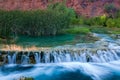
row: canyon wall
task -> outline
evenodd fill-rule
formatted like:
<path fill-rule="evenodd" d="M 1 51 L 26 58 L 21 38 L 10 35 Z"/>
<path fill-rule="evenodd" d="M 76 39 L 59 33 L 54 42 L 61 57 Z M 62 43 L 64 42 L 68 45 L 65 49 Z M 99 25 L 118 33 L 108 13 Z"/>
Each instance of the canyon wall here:
<path fill-rule="evenodd" d="M 66 4 L 69 8 L 70 7 L 74 8 L 77 13 L 81 15 L 88 16 L 96 16 L 105 14 L 104 7 L 106 4 L 111 4 L 111 3 L 115 5 L 117 7 L 115 8 L 120 8 L 120 0 L 66 0 Z M 24 10 L 39 9 L 45 9 L 49 3 L 50 0 L 0 0 L 0 9 L 11 10 L 19 9 L 20 10 Z M 63 1 L 61 0 L 51 0 L 54 2 L 59 1 Z"/>

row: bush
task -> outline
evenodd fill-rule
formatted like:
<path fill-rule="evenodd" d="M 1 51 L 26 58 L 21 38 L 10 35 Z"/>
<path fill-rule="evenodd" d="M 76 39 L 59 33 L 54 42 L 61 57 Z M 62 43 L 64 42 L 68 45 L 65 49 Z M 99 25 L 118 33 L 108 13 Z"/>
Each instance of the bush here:
<path fill-rule="evenodd" d="M 68 14 L 68 15 L 70 19 L 70 24 L 74 25 L 75 24 L 79 24 L 80 20 L 79 18 L 76 18 L 77 14 L 75 12 L 73 8 L 69 8 L 66 6 L 66 2 L 67 1 L 63 0 L 63 2 L 53 3 L 48 5 L 48 10 L 51 10 L 64 13 L 64 14 Z"/>
<path fill-rule="evenodd" d="M 115 22 L 115 21 L 116 20 L 112 19 L 109 18 L 106 22 L 106 26 L 109 27 L 116 27 Z"/>
<path fill-rule="evenodd" d="M 108 17 L 104 14 L 105 15 L 100 16 L 100 25 L 105 26 L 107 18 Z"/>
<path fill-rule="evenodd" d="M 91 18 L 85 18 L 84 23 L 86 25 L 92 26 L 91 25 Z"/>
<path fill-rule="evenodd" d="M 85 20 L 86 25 L 89 25 L 94 26 L 92 25 L 98 26 L 99 25 L 104 26 L 106 22 L 107 17 L 105 16 L 107 15 L 102 15 L 104 16 L 94 17 L 90 18 Z"/>
<path fill-rule="evenodd" d="M 84 25 L 85 19 L 82 17 L 78 17 L 80 18 L 72 18 L 70 24 L 73 25 Z"/>
<path fill-rule="evenodd" d="M 51 10 L 64 13 L 64 14 L 68 14 L 70 19 L 71 20 L 72 20 L 76 18 L 76 14 L 73 8 L 69 8 L 66 6 L 66 2 L 67 1 L 63 0 L 63 2 L 59 2 L 50 4 L 48 5 L 48 9 Z"/>
<path fill-rule="evenodd" d="M 118 10 L 118 12 L 116 14 L 116 18 L 120 18 L 120 10 Z"/>
<path fill-rule="evenodd" d="M 71 25 L 78 25 L 79 23 L 79 19 L 77 18 L 72 18 L 70 22 Z"/>
<path fill-rule="evenodd" d="M 118 19 L 115 19 L 115 27 L 116 27 L 120 28 L 120 18 L 116 18 Z"/>

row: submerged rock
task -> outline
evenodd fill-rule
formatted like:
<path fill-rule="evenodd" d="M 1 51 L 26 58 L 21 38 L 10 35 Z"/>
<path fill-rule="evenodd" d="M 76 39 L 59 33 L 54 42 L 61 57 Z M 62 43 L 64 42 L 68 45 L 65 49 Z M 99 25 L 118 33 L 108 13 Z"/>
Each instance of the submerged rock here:
<path fill-rule="evenodd" d="M 20 78 L 16 80 L 35 80 L 32 78 L 28 78 L 23 76 Z"/>

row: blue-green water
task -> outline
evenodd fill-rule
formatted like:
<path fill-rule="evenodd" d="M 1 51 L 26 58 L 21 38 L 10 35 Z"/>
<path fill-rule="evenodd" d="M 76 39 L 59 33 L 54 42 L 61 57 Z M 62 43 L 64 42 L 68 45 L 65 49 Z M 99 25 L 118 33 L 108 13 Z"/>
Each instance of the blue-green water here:
<path fill-rule="evenodd" d="M 94 37 L 89 38 L 91 39 L 88 38 L 87 40 L 88 35 L 82 34 L 65 34 L 63 35 L 53 36 L 41 37 L 37 37 L 23 36 L 19 36 L 16 41 L 15 43 L 16 45 L 20 45 L 24 47 L 36 46 L 39 47 L 52 47 L 66 45 L 71 45 L 79 43 L 87 43 L 94 42 L 96 38 Z"/>
<path fill-rule="evenodd" d="M 67 35 L 62 35 L 56 36 L 42 37 L 36 37 L 22 36 L 18 37 L 16 44 L 19 45 L 25 46 L 23 45 L 30 46 L 34 46 L 32 45 L 40 47 L 42 46 L 43 47 L 48 47 L 62 45 L 75 43 L 74 39 L 75 41 L 75 36 L 77 35 L 69 34 Z"/>

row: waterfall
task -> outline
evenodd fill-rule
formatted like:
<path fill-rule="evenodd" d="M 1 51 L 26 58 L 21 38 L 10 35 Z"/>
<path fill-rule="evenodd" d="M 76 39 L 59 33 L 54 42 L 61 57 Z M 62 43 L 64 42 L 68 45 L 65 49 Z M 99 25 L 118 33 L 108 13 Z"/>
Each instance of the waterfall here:
<path fill-rule="evenodd" d="M 26 55 L 22 55 L 21 62 L 21 64 L 29 64 L 29 57 Z"/>
<path fill-rule="evenodd" d="M 34 57 L 35 55 L 35 59 L 36 63 L 40 63 L 40 54 L 39 53 L 35 53 Z"/>
<path fill-rule="evenodd" d="M 10 52 L 7 52 L 8 64 L 17 64 L 19 62 L 21 64 L 29 64 L 34 61 L 36 64 L 43 63 L 54 63 L 69 62 L 92 62 L 103 63 L 112 61 L 119 60 L 120 58 L 120 52 L 119 48 L 117 49 L 111 49 L 107 48 L 109 49 L 99 49 L 94 51 L 91 49 L 84 49 L 86 50 L 78 49 L 75 50 L 71 49 L 67 49 L 53 50 L 55 49 L 47 51 L 31 52 L 33 53 L 27 52 L 29 54 L 25 54 L 23 51 L 24 54 L 22 54 L 19 52 L 15 52 L 14 54 Z M 31 60 L 30 55 L 31 54 L 32 54 L 32 58 L 33 57 Z M 17 59 L 18 57 L 19 55 L 19 59 Z"/>
<path fill-rule="evenodd" d="M 8 56 L 8 64 L 16 64 L 16 55 L 18 54 L 14 53 L 13 55 L 8 54 L 7 58 Z"/>

